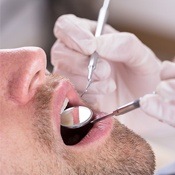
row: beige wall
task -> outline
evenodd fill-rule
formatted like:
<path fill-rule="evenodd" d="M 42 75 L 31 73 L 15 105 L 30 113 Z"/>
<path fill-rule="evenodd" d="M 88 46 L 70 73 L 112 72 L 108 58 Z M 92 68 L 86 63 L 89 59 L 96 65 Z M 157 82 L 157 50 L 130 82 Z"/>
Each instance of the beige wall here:
<path fill-rule="evenodd" d="M 153 0 L 155 1 L 149 0 L 111 0 L 110 5 L 110 14 L 108 22 L 119 31 L 126 31 L 134 33 L 147 45 L 154 51 L 159 58 L 164 59 L 170 59 L 175 56 L 175 0 Z M 96 9 L 98 10 L 103 2 L 103 0 L 99 0 L 96 5 Z"/>

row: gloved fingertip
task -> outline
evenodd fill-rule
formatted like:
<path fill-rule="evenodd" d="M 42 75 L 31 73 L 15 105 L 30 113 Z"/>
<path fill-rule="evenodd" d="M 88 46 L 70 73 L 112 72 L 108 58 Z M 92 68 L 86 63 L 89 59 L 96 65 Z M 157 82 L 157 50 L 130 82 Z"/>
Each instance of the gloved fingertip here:
<path fill-rule="evenodd" d="M 158 95 L 155 94 L 148 94 L 140 98 L 140 105 L 141 109 L 146 110 L 150 107 L 150 104 L 154 98 L 158 98 L 156 96 Z"/>
<path fill-rule="evenodd" d="M 160 96 L 156 94 L 152 94 L 150 95 L 146 95 L 142 98 L 140 100 L 140 104 L 141 108 L 145 113 L 161 122 L 165 123 L 171 126 L 175 127 L 175 122 L 173 120 L 174 115 L 175 111 L 174 109 L 174 105 L 171 105 L 171 103 L 167 103 L 161 100 Z"/>
<path fill-rule="evenodd" d="M 96 45 L 95 38 L 90 38 L 92 39 L 82 39 L 75 41 L 77 40 L 74 40 L 77 44 L 79 46 L 79 50 L 77 49 L 79 52 L 82 52 L 86 55 L 90 55 L 94 53 L 96 49 Z"/>
<path fill-rule="evenodd" d="M 161 68 L 160 75 L 161 80 L 165 80 L 170 79 L 175 77 L 175 63 L 168 61 L 163 61 L 162 64 Z"/>
<path fill-rule="evenodd" d="M 100 59 L 97 65 L 96 70 L 94 73 L 96 77 L 96 79 L 100 80 L 104 80 L 110 77 L 111 73 L 111 68 L 109 64 L 106 60 Z"/>
<path fill-rule="evenodd" d="M 115 81 L 113 81 L 111 80 L 108 87 L 107 85 L 105 91 L 107 93 L 109 93 L 114 92 L 117 88 Z"/>
<path fill-rule="evenodd" d="M 175 100 L 175 80 L 169 80 L 165 81 L 161 81 L 161 84 L 160 82 L 156 89 L 157 94 L 159 94 L 162 99 L 162 101 L 167 102 L 171 101 L 175 101 L 174 98 Z"/>
<path fill-rule="evenodd" d="M 110 80 L 99 81 L 101 82 L 96 82 L 92 83 L 92 85 L 93 93 L 100 94 L 104 94 L 102 95 L 107 94 L 109 94 L 115 91 L 117 88 L 115 81 L 112 79 L 108 79 Z"/>
<path fill-rule="evenodd" d="M 163 103 L 159 95 L 157 94 L 150 94 L 146 95 L 142 98 L 140 100 L 140 106 L 143 111 L 147 114 L 155 118 L 161 118 L 159 117 L 163 116 L 164 111 L 163 108 Z"/>

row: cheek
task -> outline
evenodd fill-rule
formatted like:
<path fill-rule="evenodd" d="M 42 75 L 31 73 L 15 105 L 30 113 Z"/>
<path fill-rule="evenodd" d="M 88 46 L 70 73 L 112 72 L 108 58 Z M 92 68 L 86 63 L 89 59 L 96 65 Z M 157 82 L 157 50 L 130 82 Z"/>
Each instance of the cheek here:
<path fill-rule="evenodd" d="M 23 149 L 25 150 L 28 146 L 30 149 L 30 147 L 32 140 L 32 123 L 30 119 L 30 117 L 32 112 L 29 113 L 29 108 L 31 107 L 28 107 L 28 110 L 18 106 L 14 106 L 14 104 L 10 104 L 10 102 L 7 103 L 3 102 L 2 109 L 0 113 L 0 121 L 1 119 L 0 126 L 0 136 L 1 142 L 0 147 L 0 152 L 3 154 L 8 153 L 12 156 L 16 154 L 18 152 Z"/>

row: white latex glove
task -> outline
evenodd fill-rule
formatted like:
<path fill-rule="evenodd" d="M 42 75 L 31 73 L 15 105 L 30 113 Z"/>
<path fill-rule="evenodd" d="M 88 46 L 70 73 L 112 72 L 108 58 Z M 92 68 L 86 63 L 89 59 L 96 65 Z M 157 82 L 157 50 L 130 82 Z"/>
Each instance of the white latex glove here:
<path fill-rule="evenodd" d="M 54 72 L 65 76 L 69 78 L 81 94 L 85 89 L 87 82 L 88 67 L 89 61 L 89 56 L 96 50 L 100 56 L 98 64 L 93 77 L 94 80 L 87 93 L 82 97 L 90 103 L 97 106 L 101 111 L 107 112 L 111 112 L 117 107 L 146 94 L 154 91 L 156 86 L 160 80 L 159 77 L 159 72 L 160 62 L 151 50 L 147 47 L 135 36 L 129 33 L 120 33 L 109 26 L 105 26 L 103 35 L 97 38 L 94 37 L 96 26 L 96 22 L 76 17 L 72 15 L 65 15 L 57 19 L 54 30 L 57 40 L 52 48 L 51 53 L 52 64 L 54 65 Z"/>
<path fill-rule="evenodd" d="M 140 102 L 141 106 L 141 109 L 149 115 L 154 117 L 165 123 L 166 123 L 174 127 L 175 127 L 175 63 L 167 61 L 164 61 L 162 64 L 161 71 L 160 73 L 161 81 L 158 85 L 156 89 L 156 94 L 146 95 L 142 98 Z"/>

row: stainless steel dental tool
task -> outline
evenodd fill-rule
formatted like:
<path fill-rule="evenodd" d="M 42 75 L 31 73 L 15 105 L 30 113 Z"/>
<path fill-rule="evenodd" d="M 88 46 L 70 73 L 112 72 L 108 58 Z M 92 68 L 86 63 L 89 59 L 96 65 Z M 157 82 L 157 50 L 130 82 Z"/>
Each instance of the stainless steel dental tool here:
<path fill-rule="evenodd" d="M 101 117 L 99 118 L 93 119 L 93 113 L 89 108 L 82 106 L 73 107 L 69 108 L 62 113 L 61 116 L 61 126 L 66 127 L 64 128 L 75 129 L 80 128 L 88 124 L 93 124 L 100 121 L 105 119 L 109 117 L 116 116 L 118 116 L 124 114 L 140 107 L 140 99 L 138 99 L 136 100 L 131 102 L 116 109 L 116 110 L 109 114 Z"/>
<path fill-rule="evenodd" d="M 104 0 L 103 6 L 101 8 L 99 12 L 98 18 L 96 31 L 95 33 L 95 37 L 96 37 L 100 36 L 103 30 L 103 28 L 107 20 L 108 14 L 108 9 L 110 1 L 111 0 Z M 90 60 L 88 67 L 88 82 L 86 86 L 85 90 L 81 95 L 81 97 L 86 93 L 88 89 L 92 82 L 92 76 L 97 64 L 98 58 L 99 57 L 97 52 L 95 52 L 91 55 Z"/>

